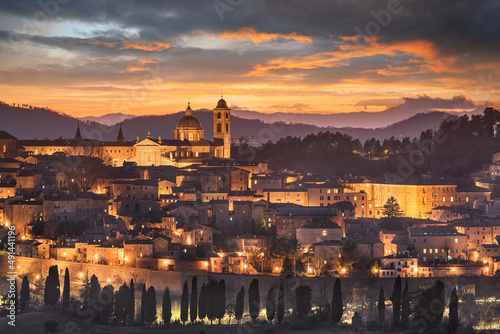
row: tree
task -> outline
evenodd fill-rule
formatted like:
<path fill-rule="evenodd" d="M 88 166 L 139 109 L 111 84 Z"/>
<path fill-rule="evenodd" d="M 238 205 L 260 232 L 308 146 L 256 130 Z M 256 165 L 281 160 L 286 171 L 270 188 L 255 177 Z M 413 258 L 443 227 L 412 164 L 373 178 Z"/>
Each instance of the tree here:
<path fill-rule="evenodd" d="M 102 306 L 101 317 L 101 319 L 102 323 L 107 324 L 110 317 L 112 316 L 113 312 L 113 302 L 114 288 L 112 285 L 108 284 L 102 288 L 99 299 Z"/>
<path fill-rule="evenodd" d="M 410 308 L 410 300 L 408 284 L 408 280 L 406 280 L 405 285 L 402 296 L 401 320 L 401 324 L 406 327 L 408 324 L 411 311 Z"/>
<path fill-rule="evenodd" d="M 341 287 L 341 282 L 339 278 L 337 278 L 334 285 L 332 300 L 331 306 L 332 308 L 332 320 L 334 324 L 338 324 L 341 321 L 343 313 L 343 305 Z"/>
<path fill-rule="evenodd" d="M 384 211 L 381 213 L 385 216 L 389 218 L 400 217 L 404 214 L 403 213 L 400 208 L 399 204 L 398 204 L 396 199 L 392 196 L 387 200 L 387 201 L 385 205 L 384 206 Z"/>
<path fill-rule="evenodd" d="M 384 290 L 382 286 L 380 289 L 378 304 L 377 306 L 378 312 L 379 324 L 382 328 L 384 323 L 385 317 L 385 301 Z"/>
<path fill-rule="evenodd" d="M 85 276 L 85 277 L 83 280 L 83 285 L 79 292 L 79 297 L 84 304 L 86 304 L 89 294 L 90 288 L 90 284 L 89 273 L 87 269 Z"/>
<path fill-rule="evenodd" d="M 434 331 L 441 331 L 440 327 L 444 309 L 444 284 L 439 279 L 434 286 L 423 291 L 422 291 L 416 305 L 415 323 L 424 325 L 421 330 Z"/>
<path fill-rule="evenodd" d="M 201 288 L 200 293 L 198 304 L 198 315 L 201 321 L 202 320 L 206 317 L 206 286 L 204 283 Z"/>
<path fill-rule="evenodd" d="M 214 280 L 210 280 L 206 290 L 206 310 L 207 316 L 210 321 L 211 325 L 214 319 L 216 319 L 217 314 L 216 313 L 216 308 L 217 302 L 216 304 L 217 292 L 217 282 Z"/>
<path fill-rule="evenodd" d="M 172 315 L 171 308 L 171 303 L 170 292 L 168 286 L 165 289 L 162 302 L 162 318 L 165 324 L 170 324 L 171 319 Z"/>
<path fill-rule="evenodd" d="M 151 324 L 156 320 L 156 295 L 155 290 L 153 286 L 150 286 L 148 290 L 147 291 L 145 301 L 145 308 L 144 312 L 145 320 L 146 323 Z"/>
<path fill-rule="evenodd" d="M 184 325 L 188 318 L 189 302 L 188 289 L 188 285 L 187 280 L 183 286 L 183 290 L 181 298 L 181 303 L 180 318 Z"/>
<path fill-rule="evenodd" d="M 275 301 L 276 297 L 275 294 L 274 287 L 271 287 L 268 293 L 266 303 L 266 311 L 267 319 L 271 324 L 275 316 L 276 310 L 276 305 Z"/>
<path fill-rule="evenodd" d="M 98 279 L 95 275 L 92 275 L 90 282 L 89 298 L 90 304 L 93 307 L 97 305 L 99 296 L 101 292 L 101 288 Z M 98 310 L 94 308 L 95 312 L 95 318 L 96 322 L 101 322 L 101 313 L 96 311 Z"/>
<path fill-rule="evenodd" d="M 85 192 L 89 191 L 97 182 L 98 179 L 106 175 L 106 165 L 111 164 L 111 158 L 105 151 L 103 147 L 95 146 L 86 141 L 81 142 L 88 145 L 80 145 L 70 148 L 67 153 L 67 158 L 64 166 L 68 175 L 72 182 L 71 186 L 76 185 L 78 191 Z"/>
<path fill-rule="evenodd" d="M 394 284 L 394 289 L 392 294 L 391 299 L 393 306 L 393 327 L 398 327 L 400 322 L 401 302 L 401 277 L 398 275 Z"/>
<path fill-rule="evenodd" d="M 296 302 L 297 312 L 299 317 L 303 317 L 310 313 L 311 309 L 311 291 L 312 291 L 310 287 L 306 285 L 301 285 L 295 290 L 296 298 Z"/>
<path fill-rule="evenodd" d="M 449 310 L 450 332 L 455 334 L 458 330 L 459 325 L 458 310 L 458 300 L 457 291 L 455 287 L 454 287 L 451 294 L 450 299 L 449 306 Z"/>
<path fill-rule="evenodd" d="M 122 325 L 127 323 L 128 313 L 127 305 L 129 298 L 129 289 L 125 282 L 115 295 L 114 311 L 115 319 L 116 323 Z"/>
<path fill-rule="evenodd" d="M 60 297 L 60 286 L 58 269 L 57 265 L 49 267 L 49 274 L 46 279 L 44 299 L 45 305 L 50 305 L 54 306 L 58 301 Z"/>
<path fill-rule="evenodd" d="M 237 294 L 236 299 L 235 313 L 235 317 L 238 321 L 238 324 L 240 324 L 244 310 L 244 296 L 245 292 L 243 287 L 242 286 L 240 290 Z"/>
<path fill-rule="evenodd" d="M 226 309 L 225 300 L 225 282 L 224 280 L 220 280 L 218 285 L 217 288 L 216 307 L 217 317 L 219 321 L 219 325 L 221 323 L 221 319 L 224 317 Z"/>
<path fill-rule="evenodd" d="M 69 271 L 67 267 L 65 270 L 64 284 L 63 293 L 63 308 L 65 311 L 69 309 L 70 295 L 70 282 Z"/>
<path fill-rule="evenodd" d="M 134 321 L 135 315 L 135 288 L 133 279 L 132 278 L 130 282 L 129 293 L 127 303 L 127 307 L 126 305 L 127 311 L 128 323 L 130 324 Z"/>
<path fill-rule="evenodd" d="M 143 285 L 141 297 L 141 322 L 143 323 L 145 322 L 145 318 L 146 300 L 147 293 L 146 288 L 144 283 Z M 126 305 L 128 304 L 129 296 L 127 293 L 126 301 Z M 128 310 L 127 307 L 126 310 Z"/>
<path fill-rule="evenodd" d="M 343 267 L 348 267 L 352 269 L 352 265 L 357 262 L 358 258 L 358 242 L 354 240 L 348 239 L 343 242 L 341 249 L 340 258 L 340 265 Z"/>
<path fill-rule="evenodd" d="M 191 301 L 190 302 L 190 319 L 193 324 L 196 319 L 197 319 L 198 303 L 198 299 L 197 280 L 197 276 L 193 276 L 192 281 Z"/>
<path fill-rule="evenodd" d="M 289 278 L 293 277 L 294 273 L 294 265 L 292 261 L 288 255 L 286 255 L 283 261 L 282 267 L 281 274 L 286 277 Z"/>
<path fill-rule="evenodd" d="M 30 296 L 29 281 L 27 276 L 24 276 L 22 283 L 20 295 L 20 310 L 23 311 L 28 308 L 29 308 L 30 300 Z"/>
<path fill-rule="evenodd" d="M 250 316 L 254 322 L 257 318 L 259 314 L 260 310 L 260 302 L 259 287 L 259 283 L 257 279 L 253 279 L 251 283 L 250 284 L 248 292 L 249 298 L 249 308 Z"/>
<path fill-rule="evenodd" d="M 278 294 L 277 313 L 277 321 L 279 325 L 283 320 L 284 318 L 285 303 L 285 300 L 283 284 L 281 282 Z"/>

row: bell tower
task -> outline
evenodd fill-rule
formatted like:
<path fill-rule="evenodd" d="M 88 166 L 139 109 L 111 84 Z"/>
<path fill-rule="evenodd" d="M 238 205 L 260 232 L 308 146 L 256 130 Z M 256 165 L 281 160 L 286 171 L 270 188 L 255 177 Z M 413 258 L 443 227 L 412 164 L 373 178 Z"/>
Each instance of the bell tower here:
<path fill-rule="evenodd" d="M 221 154 L 217 155 L 219 157 L 230 158 L 231 144 L 231 114 L 230 116 L 231 109 L 228 108 L 225 100 L 224 100 L 222 96 L 218 102 L 216 108 L 213 109 L 214 127 L 214 141 L 216 142 L 223 143 L 223 148 Z"/>

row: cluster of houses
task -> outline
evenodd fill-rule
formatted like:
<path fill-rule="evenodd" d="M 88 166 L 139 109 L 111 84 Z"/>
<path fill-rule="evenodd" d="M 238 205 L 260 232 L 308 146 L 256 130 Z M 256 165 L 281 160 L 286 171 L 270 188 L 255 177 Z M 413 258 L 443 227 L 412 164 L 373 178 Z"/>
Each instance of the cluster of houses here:
<path fill-rule="evenodd" d="M 500 154 L 490 166 L 463 181 L 429 174 L 423 174 L 392 182 L 357 178 L 329 180 L 320 178 L 305 171 L 273 171 L 264 163 L 242 163 L 229 158 L 214 157 L 191 164 L 142 166 L 124 161 L 122 166 L 103 166 L 104 173 L 79 176 L 96 178 L 85 191 L 80 190 L 73 169 L 68 169 L 68 151 L 42 155 L 15 151 L 5 147 L 4 155 L 0 160 L 0 223 L 3 227 L 0 233 L 5 233 L 6 227 L 15 226 L 17 235 L 16 254 L 20 256 L 116 266 L 128 266 L 160 270 L 204 269 L 215 272 L 256 273 L 261 268 L 255 268 L 247 261 L 251 255 L 265 248 L 271 236 L 298 240 L 304 249 L 313 249 L 317 262 L 327 265 L 339 258 L 346 240 L 356 240 L 359 257 L 380 259 L 380 266 L 373 270 L 381 277 L 407 276 L 490 275 L 495 274 L 500 258 L 500 202 L 494 202 Z M 33 233 L 34 226 L 41 224 L 84 224 L 82 235 L 61 234 L 57 242 Z M 404 216 L 390 219 L 384 217 L 384 206 L 390 196 L 395 198 Z M 8 134 L 1 132 L 0 137 L 8 138 Z"/>

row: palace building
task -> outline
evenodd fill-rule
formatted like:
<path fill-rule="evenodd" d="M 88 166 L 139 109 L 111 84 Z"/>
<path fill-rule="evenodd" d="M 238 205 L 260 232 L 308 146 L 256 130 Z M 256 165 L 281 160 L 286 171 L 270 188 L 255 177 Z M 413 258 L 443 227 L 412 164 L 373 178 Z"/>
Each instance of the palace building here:
<path fill-rule="evenodd" d="M 190 102 L 186 108 L 185 115 L 178 123 L 174 131 L 173 139 L 152 138 L 149 132 L 146 138 L 142 140 L 130 141 L 125 140 L 121 126 L 116 141 L 99 141 L 82 138 L 79 125 L 74 139 L 38 140 L 17 140 L 18 151 L 33 155 L 52 155 L 58 153 L 62 153 L 75 155 L 80 154 L 79 146 L 97 148 L 102 151 L 103 156 L 109 156 L 111 165 L 118 167 L 127 162 L 134 163 L 140 166 L 171 166 L 182 167 L 201 162 L 206 159 L 215 158 L 230 158 L 231 140 L 231 111 L 228 107 L 226 101 L 221 97 L 213 111 L 214 139 L 210 140 L 205 138 L 203 128 L 198 119 L 193 116 Z"/>

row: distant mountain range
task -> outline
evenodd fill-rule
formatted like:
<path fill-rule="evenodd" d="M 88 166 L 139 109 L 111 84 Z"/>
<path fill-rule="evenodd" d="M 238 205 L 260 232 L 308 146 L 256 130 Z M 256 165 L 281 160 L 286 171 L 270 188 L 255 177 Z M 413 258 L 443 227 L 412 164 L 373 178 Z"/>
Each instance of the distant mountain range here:
<path fill-rule="evenodd" d="M 356 112 L 327 114 L 278 112 L 267 114 L 254 111 L 235 108 L 232 112 L 233 115 L 247 119 L 258 119 L 268 123 L 273 122 L 298 123 L 314 125 L 320 127 L 334 127 L 338 128 L 351 127 L 372 129 L 386 127 L 390 125 L 407 119 L 418 114 L 436 111 L 441 111 L 448 112 L 455 115 L 468 114 L 476 114 L 481 113 L 487 105 L 477 105 L 463 96 L 456 96 L 451 99 L 432 98 L 426 95 L 413 98 L 403 98 L 403 103 L 379 112 Z"/>
<path fill-rule="evenodd" d="M 80 121 L 85 122 L 94 122 L 105 125 L 110 126 L 112 126 L 125 120 L 126 120 L 137 117 L 136 115 L 125 114 L 119 113 L 112 113 L 101 116 L 89 116 L 81 118 L 79 118 Z"/>
<path fill-rule="evenodd" d="M 232 137 L 237 138 L 243 137 L 254 138 L 260 142 L 270 140 L 274 141 L 289 136 L 296 136 L 303 137 L 311 133 L 315 133 L 329 131 L 345 133 L 359 139 L 363 142 L 367 139 L 374 137 L 381 140 L 394 136 L 398 138 L 409 137 L 419 137 L 421 132 L 431 128 L 434 129 L 438 127 L 442 120 L 449 116 L 448 113 L 436 111 L 414 115 L 406 119 L 387 126 L 374 129 L 369 129 L 349 127 L 323 127 L 307 124 L 278 122 L 268 123 L 261 120 L 251 119 L 245 119 L 238 115 L 232 116 Z M 75 118 L 45 109 L 30 109 L 5 105 L 0 105 L 0 130 L 5 130 L 20 139 L 47 138 L 52 139 L 61 137 L 66 138 L 74 138 L 77 125 L 79 122 L 83 138 L 103 140 L 115 140 L 119 129 L 118 125 L 109 126 L 92 121 L 82 122 Z M 173 138 L 173 132 L 178 121 L 184 116 L 184 111 L 172 114 L 152 116 L 143 116 L 122 120 L 122 126 L 124 135 L 127 140 L 134 140 L 139 136 L 141 140 L 146 137 L 148 129 L 155 138 L 159 136 L 165 139 Z M 193 115 L 199 119 L 205 131 L 205 137 L 209 139 L 213 138 L 213 120 L 212 111 L 203 109 L 193 112 Z"/>

